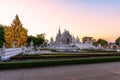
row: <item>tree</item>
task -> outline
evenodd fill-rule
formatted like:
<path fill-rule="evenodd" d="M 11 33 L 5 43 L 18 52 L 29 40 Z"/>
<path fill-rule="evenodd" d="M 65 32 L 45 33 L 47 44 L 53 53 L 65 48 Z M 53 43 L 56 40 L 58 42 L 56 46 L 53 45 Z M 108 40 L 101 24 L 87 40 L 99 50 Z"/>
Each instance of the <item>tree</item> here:
<path fill-rule="evenodd" d="M 4 28 L 1 24 L 0 27 L 0 47 L 1 49 L 5 40 L 4 39 Z"/>
<path fill-rule="evenodd" d="M 44 44 L 45 40 L 45 34 L 44 33 L 42 34 L 37 34 L 36 39 L 35 45 L 37 46 L 41 46 L 39 45 Z"/>
<path fill-rule="evenodd" d="M 31 35 L 29 36 L 28 37 L 27 42 L 29 47 L 31 41 L 35 42 L 34 43 L 34 46 L 39 46 L 46 42 L 45 35 L 46 34 L 37 34 L 35 37 Z"/>
<path fill-rule="evenodd" d="M 36 37 L 38 38 L 45 39 L 45 33 L 41 34 L 37 34 Z"/>
<path fill-rule="evenodd" d="M 27 41 L 27 46 L 30 46 L 31 41 L 35 42 L 35 38 L 36 39 L 34 36 L 30 35 L 31 36 L 28 36 L 26 43 Z"/>
<path fill-rule="evenodd" d="M 82 39 L 83 43 L 89 43 L 89 44 L 94 42 L 96 40 L 92 37 L 83 37 Z"/>
<path fill-rule="evenodd" d="M 94 39 L 93 44 L 93 45 L 97 47 L 98 44 L 96 39 Z"/>
<path fill-rule="evenodd" d="M 115 40 L 115 44 L 120 45 L 120 37 L 119 37 Z"/>
<path fill-rule="evenodd" d="M 108 42 L 104 39 L 99 39 L 94 43 L 98 45 L 100 44 L 102 47 L 107 46 Z"/>

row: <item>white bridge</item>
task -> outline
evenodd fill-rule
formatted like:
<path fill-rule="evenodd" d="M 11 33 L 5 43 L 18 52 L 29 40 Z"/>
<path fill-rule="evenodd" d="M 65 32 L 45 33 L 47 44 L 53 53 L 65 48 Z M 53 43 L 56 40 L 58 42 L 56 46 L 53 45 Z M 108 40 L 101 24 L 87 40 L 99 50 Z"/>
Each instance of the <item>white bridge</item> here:
<path fill-rule="evenodd" d="M 20 54 L 23 52 L 22 48 L 11 48 L 7 49 L 1 49 L 0 51 L 1 61 L 6 61 L 10 59 L 10 57 Z"/>

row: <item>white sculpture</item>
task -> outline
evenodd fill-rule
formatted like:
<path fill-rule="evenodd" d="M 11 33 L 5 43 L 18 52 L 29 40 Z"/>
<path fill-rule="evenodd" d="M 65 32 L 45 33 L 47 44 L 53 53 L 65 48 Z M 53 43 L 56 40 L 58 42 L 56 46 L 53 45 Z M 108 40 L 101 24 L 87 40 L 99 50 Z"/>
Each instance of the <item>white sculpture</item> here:
<path fill-rule="evenodd" d="M 28 47 L 22 46 L 22 52 L 25 54 L 36 54 L 40 53 L 40 47 L 35 46 L 34 48 L 34 42 L 32 40 L 30 43 L 30 47 L 29 45 Z"/>
<path fill-rule="evenodd" d="M 13 48 L 16 48 L 17 46 L 17 41 L 15 39 L 13 42 Z"/>
<path fill-rule="evenodd" d="M 4 56 L 5 55 L 5 51 L 6 47 L 5 48 L 5 43 L 3 43 L 2 49 L 1 56 Z"/>

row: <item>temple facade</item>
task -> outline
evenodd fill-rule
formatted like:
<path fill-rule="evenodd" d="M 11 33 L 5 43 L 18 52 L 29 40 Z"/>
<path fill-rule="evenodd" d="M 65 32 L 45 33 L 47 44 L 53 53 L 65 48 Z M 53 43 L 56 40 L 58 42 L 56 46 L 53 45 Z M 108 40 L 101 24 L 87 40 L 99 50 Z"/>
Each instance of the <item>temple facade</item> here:
<path fill-rule="evenodd" d="M 60 29 L 59 29 L 57 34 L 55 38 L 55 42 L 53 38 L 50 39 L 50 43 L 48 47 L 48 48 L 57 49 L 69 50 L 80 49 L 95 49 L 97 48 L 90 43 L 89 44 L 87 40 L 85 43 L 81 42 L 80 41 L 79 36 L 78 38 L 78 35 L 76 39 L 73 35 L 71 35 L 69 31 L 65 30 L 64 31 L 62 34 Z"/>
<path fill-rule="evenodd" d="M 72 43 L 72 35 L 68 32 L 70 31 L 64 30 L 65 31 L 61 34 L 60 28 L 59 31 L 56 37 L 55 45 L 64 44 L 68 44 Z"/>
<path fill-rule="evenodd" d="M 71 44 L 73 44 L 77 42 L 78 43 L 80 43 L 80 41 L 78 37 L 76 38 L 72 35 L 71 35 L 69 31 L 65 29 L 63 33 L 61 33 L 60 27 L 58 31 L 58 32 L 55 38 L 55 42 L 54 40 L 51 36 L 50 42 L 50 46 L 54 48 L 55 47 L 59 47 L 57 48 L 61 47 L 59 48 L 65 48 L 69 46 L 71 46 Z"/>
<path fill-rule="evenodd" d="M 11 26 L 4 26 L 4 32 L 5 46 L 8 48 L 16 48 L 20 47 L 26 43 L 27 37 L 27 29 L 24 28 L 21 23 L 19 19 L 18 15 L 16 15 L 15 18 L 11 24 Z"/>
<path fill-rule="evenodd" d="M 63 33 L 62 34 L 60 29 L 59 29 L 56 37 L 55 38 L 55 42 L 51 36 L 50 43 L 50 45 L 57 45 L 55 46 L 64 45 L 69 45 L 75 43 L 81 43 L 79 38 L 77 37 L 76 39 L 72 34 L 71 36 L 70 32 L 65 29 Z"/>

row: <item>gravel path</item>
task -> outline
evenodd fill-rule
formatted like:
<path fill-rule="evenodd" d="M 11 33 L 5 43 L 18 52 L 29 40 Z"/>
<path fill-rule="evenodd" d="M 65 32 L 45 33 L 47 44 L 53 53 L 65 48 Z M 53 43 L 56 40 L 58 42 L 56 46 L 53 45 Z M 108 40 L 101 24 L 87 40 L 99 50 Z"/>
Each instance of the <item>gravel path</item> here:
<path fill-rule="evenodd" d="M 120 62 L 112 62 L 110 63 L 106 63 L 92 64 L 76 65 L 71 65 L 67 66 L 67 65 L 62 66 L 50 67 L 36 68 L 22 69 L 8 70 L 4 70 L 0 71 L 0 80 L 120 80 Z"/>

